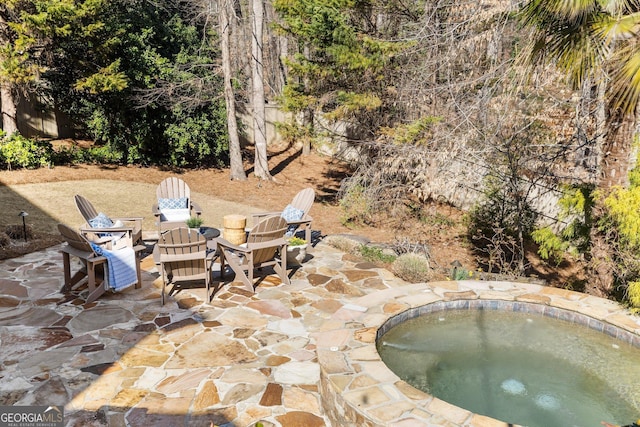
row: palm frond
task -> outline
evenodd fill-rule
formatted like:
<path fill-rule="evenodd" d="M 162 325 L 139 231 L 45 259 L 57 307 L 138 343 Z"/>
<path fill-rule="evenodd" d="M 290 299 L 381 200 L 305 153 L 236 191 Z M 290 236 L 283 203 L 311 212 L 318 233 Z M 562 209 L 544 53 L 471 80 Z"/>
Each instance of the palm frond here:
<path fill-rule="evenodd" d="M 628 15 L 624 15 L 619 17 L 615 17 L 610 15 L 602 15 L 594 24 L 594 30 L 596 34 L 606 40 L 607 43 L 611 43 L 616 41 L 629 39 L 637 36 L 640 29 L 640 12 L 636 12 Z"/>
<path fill-rule="evenodd" d="M 640 98 L 640 52 L 637 47 L 636 43 L 629 43 L 629 45 L 617 50 L 613 62 L 613 70 L 611 88 L 610 88 L 613 107 L 622 109 L 626 113 L 630 113 L 634 111 Z"/>

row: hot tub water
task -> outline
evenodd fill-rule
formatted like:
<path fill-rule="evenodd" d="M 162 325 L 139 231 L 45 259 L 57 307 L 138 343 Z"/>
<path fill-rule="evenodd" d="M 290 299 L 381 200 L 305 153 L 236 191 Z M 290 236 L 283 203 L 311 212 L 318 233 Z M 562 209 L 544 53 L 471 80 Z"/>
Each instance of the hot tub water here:
<path fill-rule="evenodd" d="M 640 349 L 584 326 L 536 314 L 490 310 L 447 310 L 410 319 L 393 327 L 377 341 L 378 350 L 384 362 L 401 378 L 417 388 L 462 408 L 508 422 L 533 427 L 598 427 L 602 420 L 623 424 L 637 419 L 640 415 Z"/>

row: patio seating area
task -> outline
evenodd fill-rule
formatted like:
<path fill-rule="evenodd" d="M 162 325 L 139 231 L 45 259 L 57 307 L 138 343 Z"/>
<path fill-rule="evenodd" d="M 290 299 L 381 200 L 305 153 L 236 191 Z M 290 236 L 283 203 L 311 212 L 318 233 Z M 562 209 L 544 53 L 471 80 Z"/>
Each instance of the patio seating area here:
<path fill-rule="evenodd" d="M 0 405 L 65 405 L 65 425 L 202 426 L 218 425 L 249 426 L 261 420 L 284 426 L 314 426 L 331 425 L 322 411 L 314 329 L 352 299 L 373 291 L 403 284 L 386 271 L 375 269 L 369 264 L 356 264 L 341 252 L 320 243 L 303 267 L 290 272 L 290 284 L 283 284 L 277 274 L 267 276 L 252 294 L 240 281 L 227 285 L 207 304 L 206 287 L 183 288 L 161 306 L 162 278 L 151 255 L 142 261 L 142 288 L 132 288 L 116 293 L 108 292 L 92 303 L 85 304 L 87 288 L 61 293 L 64 279 L 61 246 L 25 256 L 0 262 L 0 343 Z"/>
<path fill-rule="evenodd" d="M 405 385 L 381 361 L 375 350 L 376 331 L 387 318 L 411 308 L 439 301 L 482 298 L 533 302 L 578 311 L 631 331 L 640 331 L 640 322 L 614 302 L 574 292 L 537 285 L 507 282 L 453 281 L 409 285 L 392 274 L 319 242 L 303 265 L 290 273 L 290 284 L 282 283 L 278 275 L 268 275 L 252 294 L 238 281 L 226 286 L 208 303 L 206 287 L 182 288 L 160 305 L 162 280 L 151 255 L 142 260 L 142 287 L 104 294 L 94 302 L 85 304 L 86 290 L 61 292 L 64 283 L 61 246 L 0 262 L 0 405 L 64 405 L 66 426 L 256 426 L 304 426 L 357 425 L 388 426 L 503 426 L 507 424 L 473 414 Z"/>
<path fill-rule="evenodd" d="M 184 228 L 142 234 L 143 252 L 139 245 L 125 249 L 140 254 L 131 280 L 137 283 L 114 292 L 96 284 L 106 270 L 110 253 L 87 241 L 84 232 L 122 231 L 117 227 L 74 230 L 60 225 L 67 242 L 26 256 L 0 261 L 0 405 L 52 405 L 64 407 L 65 426 L 255 426 L 308 427 L 338 425 L 405 426 L 502 426 L 506 424 L 473 414 L 409 387 L 386 367 L 375 350 L 376 333 L 385 320 L 410 308 L 439 301 L 484 298 L 534 302 L 581 311 L 597 319 L 612 318 L 612 323 L 632 332 L 640 330 L 640 322 L 627 316 L 618 304 L 577 293 L 538 285 L 473 281 L 408 284 L 386 270 L 335 249 L 316 236 L 313 249 L 300 264 L 287 268 L 287 261 L 273 258 L 278 246 L 282 256 L 288 244 L 282 236 L 293 224 L 308 242 L 312 236 L 307 206 L 295 220 L 274 215 L 253 226 L 243 247 L 217 238 L 221 230 L 205 226 L 197 231 Z M 90 275 L 70 277 L 84 265 L 91 266 Z M 181 278 L 203 280 L 172 285 Z M 165 293 L 165 281 L 171 275 L 173 281 Z M 267 267 L 254 276 L 252 267 Z M 312 192 L 304 198 L 312 204 Z M 198 261 L 187 266 L 185 259 Z M 182 245 L 196 246 L 187 251 Z M 351 236 L 361 242 L 367 239 Z"/>

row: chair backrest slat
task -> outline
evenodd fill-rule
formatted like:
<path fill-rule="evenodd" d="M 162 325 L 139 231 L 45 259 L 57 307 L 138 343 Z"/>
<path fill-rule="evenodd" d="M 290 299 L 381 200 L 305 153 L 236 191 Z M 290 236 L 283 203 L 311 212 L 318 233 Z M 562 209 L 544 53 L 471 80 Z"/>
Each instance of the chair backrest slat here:
<path fill-rule="evenodd" d="M 69 246 L 84 252 L 95 254 L 95 252 L 91 246 L 88 240 L 81 235 L 77 232 L 69 227 L 63 224 L 58 224 L 58 229 L 60 233 L 63 237 Z"/>
<path fill-rule="evenodd" d="M 178 279 L 182 276 L 187 276 L 202 275 L 206 274 L 206 261 L 205 263 L 207 243 L 206 238 L 197 232 L 183 227 L 181 227 L 163 232 L 158 243 L 161 260 L 163 254 L 168 255 L 187 255 L 199 253 L 203 254 L 202 259 L 193 259 L 169 261 L 163 263 L 165 269 L 167 273 L 172 275 L 174 280 Z"/>
<path fill-rule="evenodd" d="M 75 195 L 75 199 L 76 205 L 79 211 L 87 223 L 98 215 L 98 213 L 90 201 L 84 197 L 80 195 Z"/>
<path fill-rule="evenodd" d="M 259 243 L 271 241 L 278 239 L 283 238 L 288 226 L 285 219 L 278 215 L 274 215 L 266 218 L 253 227 L 247 237 L 247 243 L 250 248 L 252 243 Z M 270 260 L 274 257 L 277 247 L 271 247 L 267 248 L 253 250 L 253 260 L 254 264 L 259 264 Z"/>
<path fill-rule="evenodd" d="M 185 197 L 190 200 L 190 188 L 183 180 L 176 177 L 169 177 L 162 181 L 158 186 L 156 191 L 157 195 L 157 198 L 178 198 Z"/>
<path fill-rule="evenodd" d="M 290 205 L 303 211 L 306 216 L 309 212 L 315 199 L 315 193 L 314 189 L 309 187 L 302 190 L 295 195 Z"/>

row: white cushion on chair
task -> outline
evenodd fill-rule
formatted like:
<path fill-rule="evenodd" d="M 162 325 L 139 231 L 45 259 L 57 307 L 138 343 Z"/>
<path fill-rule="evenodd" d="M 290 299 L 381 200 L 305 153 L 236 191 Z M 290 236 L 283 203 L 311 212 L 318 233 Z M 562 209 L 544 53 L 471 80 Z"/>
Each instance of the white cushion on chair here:
<path fill-rule="evenodd" d="M 161 214 L 160 219 L 162 221 L 167 221 L 174 222 L 185 221 L 190 218 L 190 209 L 160 209 Z"/>

